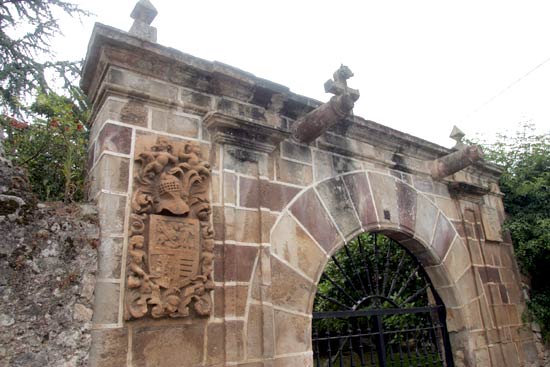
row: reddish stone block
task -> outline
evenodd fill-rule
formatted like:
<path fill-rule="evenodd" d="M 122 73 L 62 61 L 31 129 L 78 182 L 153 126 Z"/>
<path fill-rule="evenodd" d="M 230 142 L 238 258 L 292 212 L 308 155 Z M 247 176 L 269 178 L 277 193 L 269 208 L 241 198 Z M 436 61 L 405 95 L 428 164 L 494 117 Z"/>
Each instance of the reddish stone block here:
<path fill-rule="evenodd" d="M 332 222 L 328 214 L 323 207 L 314 190 L 310 189 L 303 193 L 290 208 L 291 212 L 326 251 L 329 252 L 334 248 L 340 239 L 336 228 Z"/>
<path fill-rule="evenodd" d="M 281 211 L 301 190 L 297 188 L 285 185 L 267 181 L 260 181 L 260 203 L 261 207 L 268 208 L 273 211 Z"/>
<path fill-rule="evenodd" d="M 225 308 L 224 316 L 236 316 L 240 317 L 244 316 L 247 302 L 248 298 L 248 291 L 249 287 L 245 285 L 239 285 L 237 286 L 229 286 L 225 287 L 224 291 L 225 299 Z"/>
<path fill-rule="evenodd" d="M 398 204 L 399 216 L 399 220 L 400 226 L 405 228 L 413 232 L 415 228 L 416 210 L 416 202 L 417 196 L 416 191 L 409 186 L 405 184 L 400 181 L 396 181 Z"/>
<path fill-rule="evenodd" d="M 500 275 L 498 269 L 499 268 L 489 267 L 485 267 L 487 276 L 487 281 L 490 282 L 499 283 L 501 282 Z"/>
<path fill-rule="evenodd" d="M 242 361 L 244 354 L 244 322 L 240 321 L 225 321 L 225 333 L 226 355 L 226 362 Z"/>
<path fill-rule="evenodd" d="M 356 174 L 345 175 L 343 178 L 348 189 L 351 199 L 353 202 L 363 226 L 364 228 L 377 222 L 376 216 L 371 193 L 365 173 L 354 173 Z"/>
<path fill-rule="evenodd" d="M 449 221 L 443 215 L 439 215 L 432 244 L 434 250 L 441 259 L 443 259 L 449 248 L 456 234 L 456 232 Z"/>
<path fill-rule="evenodd" d="M 133 366 L 139 367 L 154 366 L 200 366 L 203 359 L 205 332 L 205 324 L 201 322 L 191 325 L 168 327 L 164 326 L 156 327 L 148 327 L 136 328 L 133 334 L 133 346 L 132 350 L 133 356 Z M 185 341 L 185 347 L 182 349 L 182 341 Z"/>
<path fill-rule="evenodd" d="M 226 245 L 224 252 L 224 281 L 237 281 L 246 282 L 250 281 L 255 260 L 258 254 L 258 248 L 250 246 Z"/>
<path fill-rule="evenodd" d="M 224 361 L 225 349 L 224 334 L 224 325 L 221 323 L 210 323 L 207 327 L 207 357 L 206 361 L 208 366 L 221 365 Z"/>
<path fill-rule="evenodd" d="M 97 141 L 98 156 L 104 151 L 108 151 L 126 154 L 130 154 L 131 150 L 132 128 L 107 123 L 100 132 Z"/>
<path fill-rule="evenodd" d="M 225 292 L 223 287 L 216 287 L 214 290 L 213 296 L 214 310 L 214 316 L 218 318 L 220 318 L 224 317 L 225 311 L 224 313 L 225 308 L 224 303 Z"/>
<path fill-rule="evenodd" d="M 456 220 L 452 220 L 451 222 L 456 230 L 459 236 L 463 238 L 467 237 L 466 236 L 466 232 L 465 227 L 461 221 Z"/>
<path fill-rule="evenodd" d="M 243 207 L 254 208 L 259 208 L 260 204 L 260 184 L 259 180 L 243 177 L 239 177 L 239 193 L 240 201 L 239 205 Z"/>
<path fill-rule="evenodd" d="M 223 207 L 217 206 L 213 206 L 213 218 L 214 236 L 215 240 L 222 240 L 225 238 L 224 217 L 224 211 Z"/>

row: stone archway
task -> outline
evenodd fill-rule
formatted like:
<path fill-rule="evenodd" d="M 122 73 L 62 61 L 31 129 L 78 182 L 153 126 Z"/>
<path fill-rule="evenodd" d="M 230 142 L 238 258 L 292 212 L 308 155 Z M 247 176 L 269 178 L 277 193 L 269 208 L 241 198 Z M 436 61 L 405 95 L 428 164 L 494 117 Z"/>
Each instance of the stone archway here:
<path fill-rule="evenodd" d="M 271 298 L 273 307 L 274 337 L 274 358 L 281 361 L 282 365 L 290 365 L 307 362 L 311 364 L 310 325 L 310 316 L 319 278 L 331 254 L 337 251 L 344 243 L 363 231 L 379 231 L 403 245 L 414 254 L 423 266 L 446 306 L 448 327 L 453 341 L 453 351 L 460 361 L 464 353 L 469 353 L 466 322 L 469 318 L 464 307 L 476 295 L 474 278 L 466 255 L 467 251 L 455 228 L 440 208 L 427 197 L 403 180 L 386 174 L 370 171 L 355 171 L 322 181 L 300 192 L 281 214 L 271 231 Z"/>

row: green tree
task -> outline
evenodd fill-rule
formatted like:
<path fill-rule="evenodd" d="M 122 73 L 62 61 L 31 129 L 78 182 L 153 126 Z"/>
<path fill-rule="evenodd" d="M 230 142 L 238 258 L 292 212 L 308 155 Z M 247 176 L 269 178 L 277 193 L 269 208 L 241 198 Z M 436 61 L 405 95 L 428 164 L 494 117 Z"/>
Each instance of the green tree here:
<path fill-rule="evenodd" d="M 61 33 L 56 15 L 63 13 L 73 16 L 89 15 L 75 4 L 59 0 L 0 0 L 0 139 L 5 139 L 3 144 L 6 155 L 17 164 L 27 168 L 32 187 L 41 200 L 61 200 L 70 201 L 82 199 L 84 178 L 87 136 L 85 125 L 88 107 L 83 94 L 76 84 L 79 76 L 81 62 L 67 61 L 55 61 L 55 56 L 50 43 L 52 37 Z"/>
<path fill-rule="evenodd" d="M 524 124 L 521 129 L 514 136 L 500 135 L 496 144 L 486 146 L 486 155 L 487 159 L 501 165 L 504 171 L 500 179 L 500 186 L 504 195 L 504 204 L 508 217 L 505 223 L 505 228 L 510 232 L 519 264 L 523 273 L 529 276 L 531 283 L 531 290 L 528 305 L 529 314 L 542 328 L 546 339 L 550 338 L 550 276 L 550 134 L 536 134 L 532 125 Z"/>
<path fill-rule="evenodd" d="M 59 0 L 0 0 L 0 106 L 4 115 L 14 115 L 19 118 L 28 109 L 31 103 L 27 103 L 39 94 L 51 92 L 51 80 L 48 73 L 56 74 L 63 83 L 63 87 L 68 95 L 75 96 L 77 101 L 82 100 L 80 91 L 74 83 L 79 74 L 80 62 L 62 61 L 50 61 L 55 59 L 55 54 L 50 45 L 51 38 L 60 33 L 59 24 L 53 12 L 61 11 L 71 16 L 78 16 L 89 15 L 74 4 Z"/>
<path fill-rule="evenodd" d="M 35 117 L 32 124 L 28 124 L 12 119 L 9 124 L 11 137 L 5 141 L 5 150 L 7 155 L 13 159 L 15 164 L 27 168 L 30 181 L 34 191 L 41 200 L 52 201 L 56 200 L 77 201 L 84 199 L 84 182 L 86 162 L 88 133 L 85 127 L 88 111 L 80 108 L 70 98 L 51 93 L 38 96 L 35 103 L 29 108 Z"/>

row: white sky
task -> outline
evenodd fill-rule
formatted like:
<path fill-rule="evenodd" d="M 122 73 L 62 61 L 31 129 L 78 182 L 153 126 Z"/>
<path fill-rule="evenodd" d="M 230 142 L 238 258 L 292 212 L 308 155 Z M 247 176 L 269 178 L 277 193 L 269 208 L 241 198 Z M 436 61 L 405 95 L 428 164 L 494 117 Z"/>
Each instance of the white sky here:
<path fill-rule="evenodd" d="M 344 0 L 335 1 L 315 0 L 151 0 L 160 13 L 152 24 L 157 27 L 159 43 L 205 59 L 221 61 L 264 78 L 287 86 L 294 92 L 323 101 L 331 96 L 324 93 L 323 84 L 342 63 L 350 67 L 356 75 L 347 82 L 349 86 L 360 90 L 361 94 L 354 111 L 357 115 L 448 147 L 455 143 L 447 137 L 455 123 L 469 137 L 479 136 L 490 141 L 496 132 L 515 131 L 519 121 L 532 121 L 540 131 L 550 132 L 550 1 L 467 0 L 457 1 L 435 0 L 400 1 Z M 83 59 L 94 21 L 128 31 L 132 23 L 129 15 L 137 0 L 73 0 L 97 15 L 80 23 L 76 20 L 63 20 L 62 29 L 66 36 L 55 40 L 54 44 L 59 58 Z M 549 60 L 489 103 L 487 102 L 545 60 Z"/>

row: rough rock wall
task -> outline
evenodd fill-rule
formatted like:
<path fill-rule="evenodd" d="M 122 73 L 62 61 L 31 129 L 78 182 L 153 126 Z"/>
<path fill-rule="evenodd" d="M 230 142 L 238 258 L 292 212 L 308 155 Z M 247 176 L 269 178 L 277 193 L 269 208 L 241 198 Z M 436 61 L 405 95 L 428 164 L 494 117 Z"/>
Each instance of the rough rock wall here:
<path fill-rule="evenodd" d="M 88 353 L 91 341 L 91 328 L 92 306 L 97 264 L 97 248 L 99 233 L 96 209 L 90 205 L 64 205 L 60 203 L 39 204 L 32 194 L 25 173 L 0 156 L 0 366 L 33 367 L 60 366 L 87 366 Z"/>

